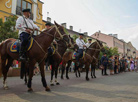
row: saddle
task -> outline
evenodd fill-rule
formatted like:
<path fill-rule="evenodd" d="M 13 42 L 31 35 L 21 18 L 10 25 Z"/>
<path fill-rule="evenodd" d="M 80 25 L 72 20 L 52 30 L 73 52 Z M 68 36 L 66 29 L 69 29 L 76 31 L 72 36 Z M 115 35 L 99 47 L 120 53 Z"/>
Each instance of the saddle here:
<path fill-rule="evenodd" d="M 10 47 L 10 52 L 15 53 L 19 53 L 20 52 L 21 44 L 20 40 L 16 40 L 15 43 L 14 41 Z M 29 43 L 27 45 L 27 51 L 29 51 L 32 47 L 34 41 L 32 37 L 29 41 Z"/>
<path fill-rule="evenodd" d="M 74 61 L 79 54 L 78 52 L 73 52 L 72 57 L 73 60 L 74 58 Z M 83 56 L 79 59 L 83 59 L 85 57 L 85 53 L 87 52 L 83 51 Z"/>

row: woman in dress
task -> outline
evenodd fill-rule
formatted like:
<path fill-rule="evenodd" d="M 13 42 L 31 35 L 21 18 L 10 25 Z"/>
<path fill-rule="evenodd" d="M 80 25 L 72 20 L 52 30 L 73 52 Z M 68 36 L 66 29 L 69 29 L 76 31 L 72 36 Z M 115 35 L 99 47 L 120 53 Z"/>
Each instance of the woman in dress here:
<path fill-rule="evenodd" d="M 134 71 L 134 62 L 133 58 L 131 58 L 130 65 L 131 72 L 132 71 Z"/>

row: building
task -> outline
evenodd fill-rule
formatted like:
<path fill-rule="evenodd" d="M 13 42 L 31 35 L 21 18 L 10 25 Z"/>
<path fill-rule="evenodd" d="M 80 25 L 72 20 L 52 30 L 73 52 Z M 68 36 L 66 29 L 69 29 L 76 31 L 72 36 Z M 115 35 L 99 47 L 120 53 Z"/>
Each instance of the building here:
<path fill-rule="evenodd" d="M 0 0 L 1 7 L 0 8 L 0 17 L 1 19 L 2 17 L 3 21 L 7 21 L 5 20 L 11 15 L 17 15 L 18 17 L 22 15 L 21 12 L 23 9 L 30 8 L 31 10 L 31 18 L 35 23 L 35 25 L 36 23 L 41 31 L 42 29 L 42 16 L 43 18 L 42 13 L 42 8 L 43 2 L 42 2 L 39 0 Z M 37 34 L 37 32 L 34 33 Z"/>
<path fill-rule="evenodd" d="M 116 47 L 118 48 L 118 52 L 120 53 L 120 57 L 126 56 L 124 57 L 126 58 L 136 58 L 136 54 L 138 54 L 137 50 L 136 49 L 132 44 L 131 42 L 126 43 L 124 40 L 120 39 L 118 39 L 118 35 L 116 34 L 109 34 L 109 35 L 102 33 L 99 31 L 100 32 L 96 32 L 96 33 L 92 35 L 92 37 L 100 40 L 101 41 L 106 42 L 106 43 L 108 47 L 113 47 L 111 48 Z"/>
<path fill-rule="evenodd" d="M 129 58 L 136 58 L 136 54 L 137 50 L 136 49 L 132 44 L 131 42 L 127 42 L 129 43 L 125 43 L 125 56 Z"/>
<path fill-rule="evenodd" d="M 23 9 L 30 8 L 31 10 L 31 18 L 34 22 L 38 26 L 41 31 L 42 29 L 42 8 L 43 2 L 42 2 L 39 0 L 0 0 L 1 7 L 0 8 L 0 19 L 1 17 L 3 21 L 6 21 L 8 17 L 12 15 L 16 15 L 18 17 L 22 15 L 21 12 Z M 15 60 L 13 63 L 14 67 L 17 63 Z M 39 32 L 35 32 L 35 35 L 39 34 L 37 33 Z M 19 62 L 19 66 L 20 68 L 20 64 Z"/>
<path fill-rule="evenodd" d="M 120 57 L 124 56 L 125 54 L 124 48 L 124 44 L 125 42 L 121 40 L 120 41 L 117 37 L 117 34 L 111 34 L 107 35 L 103 33 L 102 34 L 99 30 L 99 32 L 97 32 L 90 36 L 92 36 L 92 37 L 101 41 L 106 42 L 106 43 L 108 47 L 113 47 L 111 48 L 117 47 L 118 49 L 119 54 L 120 52 Z"/>

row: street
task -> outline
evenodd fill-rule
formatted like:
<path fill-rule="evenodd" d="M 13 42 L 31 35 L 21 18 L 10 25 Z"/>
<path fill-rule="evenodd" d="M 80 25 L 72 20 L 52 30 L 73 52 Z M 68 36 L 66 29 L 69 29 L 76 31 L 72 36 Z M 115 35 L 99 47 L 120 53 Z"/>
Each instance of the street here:
<path fill-rule="evenodd" d="M 9 90 L 4 90 L 2 87 L 2 77 L 0 80 L 0 102 L 138 102 L 138 73 L 134 72 L 126 72 L 115 75 L 109 76 L 101 76 L 101 71 L 97 70 L 99 71 L 96 71 L 97 78 L 92 80 L 89 76 L 90 80 L 91 81 L 86 81 L 85 78 L 85 72 L 81 73 L 81 77 L 80 78 L 76 78 L 74 73 L 69 73 L 70 80 L 65 79 L 63 80 L 60 79 L 60 73 L 58 78 L 61 85 L 50 86 L 51 90 L 51 92 L 45 92 L 40 79 L 40 75 L 36 76 L 33 77 L 33 82 L 32 87 L 34 91 L 33 93 L 29 93 L 28 94 L 26 85 L 24 85 L 24 81 L 22 80 L 18 77 L 8 77 L 8 82 Z M 48 85 L 50 84 L 50 72 L 46 72 L 46 77 Z M 90 77 L 90 72 L 89 75 Z"/>

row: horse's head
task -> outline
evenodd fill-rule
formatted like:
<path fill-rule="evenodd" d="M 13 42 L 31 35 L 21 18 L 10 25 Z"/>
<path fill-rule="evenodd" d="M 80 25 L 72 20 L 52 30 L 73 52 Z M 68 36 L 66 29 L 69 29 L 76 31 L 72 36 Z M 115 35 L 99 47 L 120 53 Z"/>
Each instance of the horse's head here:
<path fill-rule="evenodd" d="M 71 40 L 72 46 L 70 47 L 74 49 L 72 50 L 78 50 L 79 48 L 77 44 L 75 43 L 73 38 L 69 35 L 69 36 Z"/>
<path fill-rule="evenodd" d="M 97 40 L 96 43 L 97 41 L 97 49 L 98 49 L 103 52 L 105 51 L 103 44 L 101 41 Z"/>
<path fill-rule="evenodd" d="M 64 41 L 69 48 L 72 44 L 71 41 L 71 40 L 69 36 L 69 35 L 66 34 L 63 26 L 60 25 L 55 22 L 54 21 L 55 24 L 56 32 L 54 36 L 56 37 L 54 38 L 59 38 L 59 39 Z"/>

